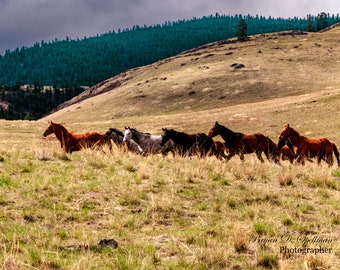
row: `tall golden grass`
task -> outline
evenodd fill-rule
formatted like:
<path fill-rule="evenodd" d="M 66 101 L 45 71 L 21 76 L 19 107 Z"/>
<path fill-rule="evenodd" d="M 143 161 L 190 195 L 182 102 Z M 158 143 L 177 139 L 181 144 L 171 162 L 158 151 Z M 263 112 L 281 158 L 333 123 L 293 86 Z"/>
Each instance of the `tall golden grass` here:
<path fill-rule="evenodd" d="M 243 163 L 236 157 L 227 163 L 211 157 L 205 159 L 172 157 L 159 155 L 144 157 L 121 151 L 115 147 L 112 154 L 86 150 L 67 155 L 62 152 L 57 140 L 40 138 L 38 130 L 29 133 L 39 122 L 3 122 L 1 126 L 10 128 L 13 136 L 1 140 L 3 147 L 0 153 L 1 221 L 0 266 L 5 269 L 235 269 L 300 269 L 304 267 L 334 269 L 339 265 L 339 172 L 335 167 L 330 169 L 324 164 L 320 166 L 310 163 L 303 167 L 284 162 L 281 167 L 267 161 L 262 165 L 254 155 L 247 155 Z M 281 247 L 318 249 L 320 246 L 333 252 L 320 254 L 281 253 Z M 113 238 L 119 243 L 118 248 L 97 245 L 99 240 Z M 331 240 L 325 243 L 302 241 L 306 238 L 316 237 Z"/>

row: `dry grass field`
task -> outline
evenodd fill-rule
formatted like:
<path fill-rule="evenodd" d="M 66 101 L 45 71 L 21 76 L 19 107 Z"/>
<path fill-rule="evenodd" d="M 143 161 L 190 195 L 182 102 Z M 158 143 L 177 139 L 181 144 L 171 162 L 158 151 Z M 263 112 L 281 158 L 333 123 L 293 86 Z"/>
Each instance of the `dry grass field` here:
<path fill-rule="evenodd" d="M 263 132 L 275 141 L 284 124 L 288 123 L 306 136 L 330 138 L 340 148 L 340 70 L 339 27 L 326 32 L 303 35 L 285 35 L 271 34 L 252 37 L 248 43 L 214 43 L 147 66 L 128 71 L 89 90 L 100 94 L 76 103 L 38 121 L 0 121 L 0 268 L 8 269 L 336 269 L 340 264 L 340 172 L 336 165 L 329 169 L 324 163 L 307 162 L 305 166 L 292 165 L 286 160 L 279 166 L 267 161 L 261 164 L 254 155 L 246 155 L 244 163 L 237 156 L 227 162 L 211 157 L 203 159 L 154 155 L 143 157 L 122 151 L 114 147 L 112 153 L 87 150 L 65 155 L 53 135 L 43 139 L 42 134 L 49 120 L 63 122 L 67 128 L 79 132 L 94 130 L 104 132 L 111 127 L 122 129 L 127 125 L 159 135 L 163 126 L 186 132 L 207 132 L 216 121 L 242 133 Z M 119 247 L 98 244 L 102 239 L 116 239 Z M 243 64 L 244 68 L 236 69 L 230 66 L 235 63 Z"/>

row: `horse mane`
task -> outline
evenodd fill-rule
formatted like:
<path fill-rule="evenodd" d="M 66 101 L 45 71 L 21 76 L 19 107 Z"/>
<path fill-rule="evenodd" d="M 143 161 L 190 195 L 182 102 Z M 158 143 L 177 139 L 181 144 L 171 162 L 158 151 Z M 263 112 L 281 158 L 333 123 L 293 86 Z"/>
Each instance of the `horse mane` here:
<path fill-rule="evenodd" d="M 54 122 L 51 122 L 51 123 L 64 131 L 69 132 L 67 133 L 75 134 L 75 132 L 67 130 L 64 126 L 63 124 Z"/>
<path fill-rule="evenodd" d="M 116 133 L 123 137 L 124 137 L 124 135 L 122 131 L 121 131 L 116 128 L 111 128 L 109 129 Z"/>
<path fill-rule="evenodd" d="M 290 127 L 291 130 L 295 133 L 301 137 L 302 136 L 304 135 L 302 135 L 295 129 Z"/>
<path fill-rule="evenodd" d="M 64 124 L 58 123 L 60 122 L 55 122 L 51 121 L 50 123 L 53 125 L 55 125 L 63 128 L 66 129 L 63 125 Z"/>
<path fill-rule="evenodd" d="M 176 133 L 182 135 L 190 135 L 184 132 L 178 131 L 174 129 L 165 129 L 169 132 Z"/>
<path fill-rule="evenodd" d="M 151 134 L 147 132 L 143 132 L 136 130 L 138 129 L 132 128 L 129 127 L 129 129 L 135 132 L 141 133 L 147 135 L 151 136 Z"/>
<path fill-rule="evenodd" d="M 230 137 L 230 139 L 237 140 L 237 139 L 239 135 L 243 135 L 242 133 L 236 132 L 235 132 L 227 127 L 222 125 L 217 122 L 214 124 L 217 125 L 219 128 L 228 133 L 228 137 Z"/>
<path fill-rule="evenodd" d="M 308 138 L 302 135 L 295 129 L 289 126 L 289 125 L 288 123 L 285 127 L 286 129 L 289 128 L 291 133 L 295 133 L 293 134 L 296 135 L 301 138 Z"/>
<path fill-rule="evenodd" d="M 217 121 L 216 123 L 217 125 L 224 130 L 229 132 L 232 133 L 237 133 L 227 127 L 218 123 Z"/>

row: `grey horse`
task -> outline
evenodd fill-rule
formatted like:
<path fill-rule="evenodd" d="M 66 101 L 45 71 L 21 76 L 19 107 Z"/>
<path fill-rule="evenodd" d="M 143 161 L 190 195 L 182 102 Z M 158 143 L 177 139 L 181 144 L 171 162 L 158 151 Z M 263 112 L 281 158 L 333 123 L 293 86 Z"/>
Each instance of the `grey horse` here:
<path fill-rule="evenodd" d="M 124 136 L 123 132 L 115 128 L 110 128 L 106 133 L 106 134 L 109 138 L 113 140 L 113 141 L 117 146 L 118 147 L 122 149 L 125 149 L 125 143 L 126 143 L 127 149 L 132 152 L 135 153 L 141 154 L 143 153 L 143 149 L 133 140 L 132 139 L 128 140 L 125 142 L 123 140 Z"/>
<path fill-rule="evenodd" d="M 160 135 L 152 135 L 149 133 L 144 133 L 137 130 L 135 128 L 125 127 L 125 131 L 123 140 L 125 141 L 132 140 L 136 142 L 143 150 L 143 155 L 154 154 L 162 153 L 160 154 L 165 155 L 167 155 L 169 151 L 170 153 L 171 151 L 174 155 L 174 142 L 170 139 L 166 144 L 162 145 L 161 144 L 162 140 L 162 136 Z"/>

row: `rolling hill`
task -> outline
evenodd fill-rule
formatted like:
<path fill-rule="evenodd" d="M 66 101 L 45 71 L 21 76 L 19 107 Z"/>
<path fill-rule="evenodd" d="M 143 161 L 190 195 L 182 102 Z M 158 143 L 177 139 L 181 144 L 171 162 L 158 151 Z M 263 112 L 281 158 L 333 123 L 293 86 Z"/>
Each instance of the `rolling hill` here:
<path fill-rule="evenodd" d="M 45 117 L 40 121 L 53 120 L 63 122 L 74 129 L 103 129 L 111 126 L 122 127 L 127 124 L 152 132 L 158 132 L 162 126 L 169 126 L 188 131 L 207 130 L 216 119 L 244 131 L 260 131 L 275 136 L 285 122 L 300 126 L 306 131 L 317 134 L 323 132 L 335 139 L 334 128 L 339 132 L 339 117 L 335 117 L 339 113 L 340 81 L 340 71 L 339 67 L 340 51 L 337 45 L 340 38 L 340 27 L 334 27 L 321 33 L 308 33 L 297 31 L 289 31 L 252 36 L 248 42 L 238 42 L 233 39 L 208 44 L 147 66 L 132 69 L 100 83 L 60 106 L 59 110 Z M 318 127 L 311 131 L 309 126 L 318 121 Z M 274 131 L 272 126 L 278 126 Z"/>

